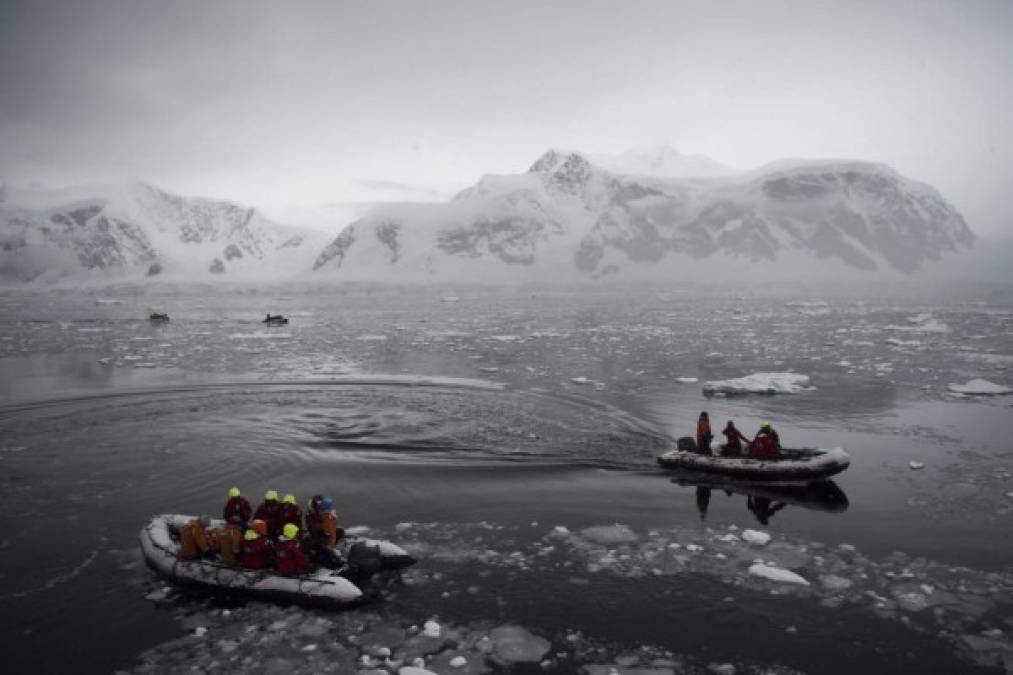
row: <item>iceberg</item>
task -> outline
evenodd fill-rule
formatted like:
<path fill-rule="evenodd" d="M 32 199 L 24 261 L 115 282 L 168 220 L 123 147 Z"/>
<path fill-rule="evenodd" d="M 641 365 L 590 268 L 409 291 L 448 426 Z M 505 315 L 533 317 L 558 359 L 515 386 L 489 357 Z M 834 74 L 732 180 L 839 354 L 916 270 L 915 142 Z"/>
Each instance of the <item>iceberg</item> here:
<path fill-rule="evenodd" d="M 812 390 L 811 381 L 808 375 L 786 372 L 760 372 L 738 378 L 723 380 L 708 381 L 703 384 L 703 391 L 704 395 L 723 394 L 747 394 L 751 393 L 772 394 L 794 394 Z"/>

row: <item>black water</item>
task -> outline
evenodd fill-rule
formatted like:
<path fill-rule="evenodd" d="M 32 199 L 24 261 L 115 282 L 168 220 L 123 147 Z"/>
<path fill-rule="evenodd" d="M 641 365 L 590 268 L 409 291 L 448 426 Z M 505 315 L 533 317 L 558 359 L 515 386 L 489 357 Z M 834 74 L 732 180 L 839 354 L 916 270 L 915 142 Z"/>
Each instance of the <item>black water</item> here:
<path fill-rule="evenodd" d="M 1008 398 L 972 400 L 951 398 L 945 385 L 977 377 L 1010 383 L 1012 298 L 1004 294 L 930 301 L 919 297 L 833 297 L 824 305 L 788 305 L 794 294 L 715 294 L 704 301 L 680 293 L 457 291 L 454 304 L 427 290 L 126 289 L 0 296 L 0 396 L 0 484 L 9 505 L 0 515 L 0 623 L 7 660 L 19 669 L 110 671 L 131 665 L 141 650 L 181 635 L 173 614 L 143 598 L 158 584 L 144 567 L 135 544 L 138 530 L 154 512 L 215 512 L 232 484 L 255 496 L 270 487 L 305 498 L 319 490 L 332 494 L 346 523 L 368 525 L 398 540 L 398 522 L 436 523 L 441 532 L 482 521 L 499 526 L 482 543 L 493 549 L 532 548 L 558 524 L 571 530 L 623 522 L 642 536 L 655 529 L 708 538 L 732 526 L 757 528 L 805 546 L 854 545 L 870 562 L 854 569 L 872 576 L 896 553 L 943 568 L 967 566 L 955 588 L 991 573 L 1010 574 L 1013 422 Z M 1001 618 L 1012 602 L 1001 583 L 978 618 L 950 624 L 923 613 L 883 615 L 857 601 L 829 608 L 816 596 L 772 597 L 765 586 L 741 582 L 748 564 L 653 576 L 578 570 L 589 562 L 573 551 L 535 572 L 484 568 L 479 562 L 434 556 L 419 567 L 441 571 L 443 582 L 410 586 L 388 602 L 391 610 L 420 622 L 433 612 L 455 621 L 511 621 L 551 638 L 578 629 L 612 654 L 644 644 L 662 645 L 694 662 L 780 664 L 806 672 L 957 672 L 981 665 L 959 648 L 959 634 L 997 627 L 1012 632 Z M 791 499 L 761 524 L 742 491 L 711 490 L 708 497 L 655 468 L 654 456 L 687 431 L 702 408 L 747 430 L 770 418 L 793 445 L 848 448 L 854 466 L 836 480 L 846 506 Z M 705 398 L 698 383 L 677 383 L 675 377 L 718 378 L 788 370 L 811 374 L 817 390 L 799 395 Z M 926 311 L 948 326 L 948 332 L 908 332 L 891 329 Z M 264 312 L 281 310 L 293 319 L 288 327 L 265 328 L 254 323 Z M 170 312 L 168 326 L 142 320 L 151 308 Z M 484 589 L 475 595 L 445 592 L 474 583 Z M 417 533 L 407 537 L 422 547 L 433 543 Z M 798 569 L 816 581 L 812 563 Z"/>

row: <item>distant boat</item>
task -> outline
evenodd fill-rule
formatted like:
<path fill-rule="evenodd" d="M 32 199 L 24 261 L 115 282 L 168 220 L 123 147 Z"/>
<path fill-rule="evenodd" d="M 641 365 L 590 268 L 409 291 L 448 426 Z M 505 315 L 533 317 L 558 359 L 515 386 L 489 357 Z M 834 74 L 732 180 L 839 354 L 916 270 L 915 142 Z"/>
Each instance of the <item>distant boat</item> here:
<path fill-rule="evenodd" d="M 268 313 L 262 323 L 269 325 L 287 325 L 289 322 L 288 318 L 282 315 L 272 315 Z"/>
<path fill-rule="evenodd" d="M 153 312 L 149 316 L 149 320 L 155 322 L 167 322 L 171 319 L 167 313 Z"/>
<path fill-rule="evenodd" d="M 657 458 L 658 464 L 665 468 L 724 476 L 734 480 L 776 483 L 808 483 L 826 479 L 847 469 L 850 464 L 850 456 L 842 449 L 792 449 L 782 448 L 777 458 L 763 460 L 749 457 L 727 457 L 704 454 L 677 449 L 668 451 Z"/>

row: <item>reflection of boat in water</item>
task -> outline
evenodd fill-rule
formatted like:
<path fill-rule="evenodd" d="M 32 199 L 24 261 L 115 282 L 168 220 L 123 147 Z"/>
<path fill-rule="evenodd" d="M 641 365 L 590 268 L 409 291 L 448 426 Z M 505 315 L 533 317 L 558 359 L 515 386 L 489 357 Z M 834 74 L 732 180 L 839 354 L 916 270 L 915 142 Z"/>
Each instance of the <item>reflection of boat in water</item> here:
<path fill-rule="evenodd" d="M 780 450 L 777 459 L 759 459 L 748 457 L 717 456 L 676 449 L 671 450 L 657 457 L 658 464 L 665 468 L 726 477 L 730 480 L 790 484 L 802 484 L 826 479 L 847 469 L 850 464 L 850 456 L 842 449 L 785 449 Z"/>
<path fill-rule="evenodd" d="M 756 499 L 783 503 L 783 504 L 832 513 L 845 512 L 849 506 L 848 498 L 842 489 L 832 480 L 819 481 L 804 485 L 781 485 L 747 484 L 725 481 L 715 481 L 713 477 L 685 472 L 680 472 L 671 482 L 685 486 L 694 486 L 700 489 L 715 489 Z"/>
<path fill-rule="evenodd" d="M 261 322 L 267 325 L 287 325 L 289 322 L 288 318 L 282 315 L 275 315 L 267 314 L 265 319 Z"/>
<path fill-rule="evenodd" d="M 167 313 L 156 312 L 152 312 L 149 316 L 149 321 L 156 322 L 167 322 L 171 319 Z"/>

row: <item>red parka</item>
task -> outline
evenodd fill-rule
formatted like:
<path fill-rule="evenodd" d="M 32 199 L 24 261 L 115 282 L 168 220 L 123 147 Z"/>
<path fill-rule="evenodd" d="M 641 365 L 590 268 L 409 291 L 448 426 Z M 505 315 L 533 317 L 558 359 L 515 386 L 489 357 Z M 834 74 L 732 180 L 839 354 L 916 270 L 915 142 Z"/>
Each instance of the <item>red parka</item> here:
<path fill-rule="evenodd" d="M 295 575 L 302 574 L 306 569 L 306 558 L 296 539 L 284 539 L 275 544 L 275 553 L 276 567 L 279 573 L 286 575 Z"/>
<path fill-rule="evenodd" d="M 290 523 L 301 529 L 303 517 L 301 509 L 295 504 L 283 503 L 282 506 L 282 530 L 284 525 Z"/>
<path fill-rule="evenodd" d="M 283 504 L 275 500 L 267 500 L 260 504 L 254 514 L 254 518 L 262 520 L 266 523 L 268 531 L 268 536 L 273 539 L 277 538 L 281 532 L 284 524 L 283 517 L 284 517 Z"/>
<path fill-rule="evenodd" d="M 273 557 L 273 547 L 269 540 L 261 536 L 256 539 L 244 541 L 242 551 L 240 555 L 240 561 L 243 567 L 250 569 L 265 569 L 270 567 Z"/>
<path fill-rule="evenodd" d="M 251 519 L 252 508 L 249 502 L 241 495 L 236 497 L 231 497 L 227 502 L 223 510 L 223 519 L 227 522 L 233 522 L 245 527 L 246 523 Z"/>

